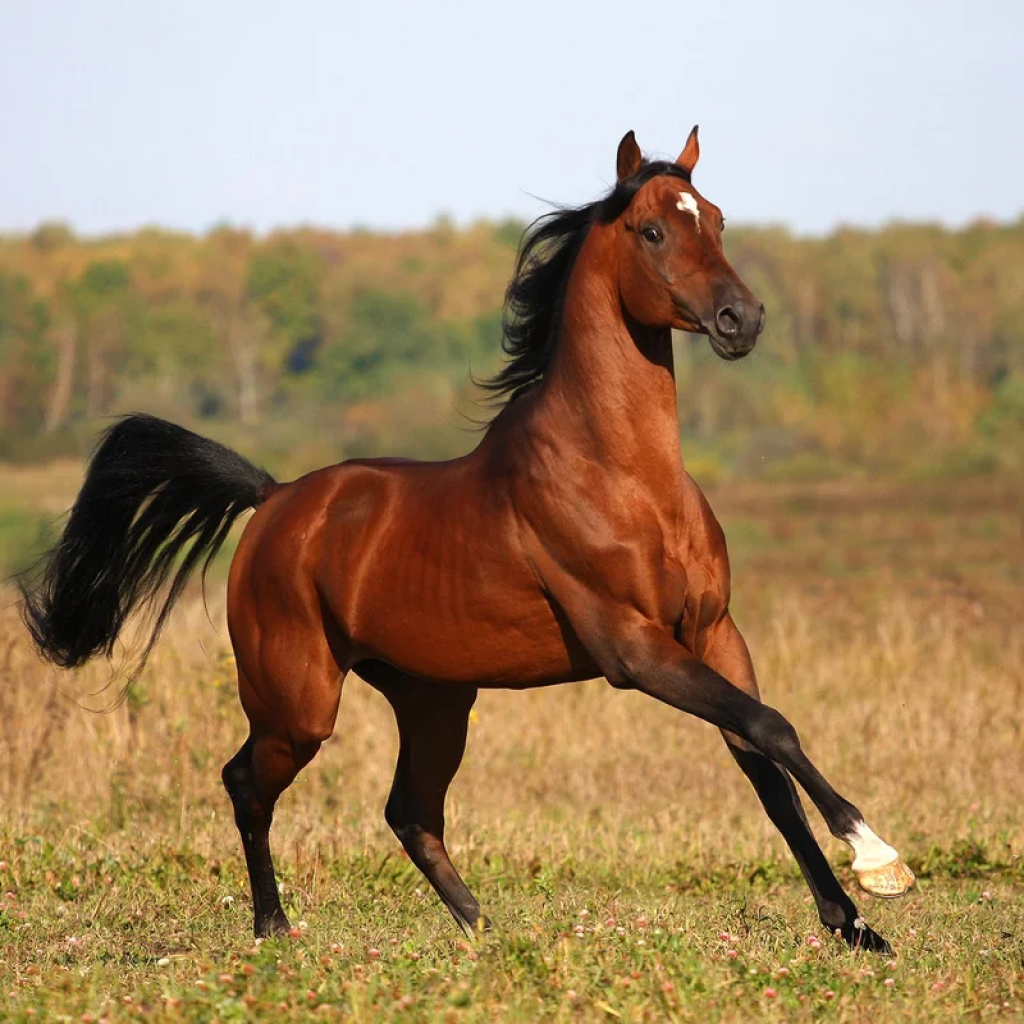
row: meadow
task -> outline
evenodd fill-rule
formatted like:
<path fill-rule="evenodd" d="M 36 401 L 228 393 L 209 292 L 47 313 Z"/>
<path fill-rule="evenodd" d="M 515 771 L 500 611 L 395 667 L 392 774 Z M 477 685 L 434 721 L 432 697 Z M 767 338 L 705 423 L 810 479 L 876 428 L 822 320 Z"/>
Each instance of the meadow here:
<path fill-rule="evenodd" d="M 852 954 L 821 930 L 801 877 L 714 729 L 645 698 L 593 682 L 531 693 L 482 693 L 473 716 L 466 760 L 448 798 L 448 847 L 496 927 L 475 946 L 466 943 L 385 825 L 382 812 L 396 753 L 395 725 L 382 698 L 355 677 L 346 683 L 336 734 L 280 803 L 272 838 L 294 936 L 254 944 L 246 872 L 219 769 L 245 736 L 224 625 L 222 579 L 211 579 L 206 609 L 197 591 L 180 608 L 144 675 L 120 707 L 105 664 L 67 676 L 36 661 L 8 591 L 0 595 L 0 1016 L 8 1021 L 313 1020 L 492 1021 L 1008 1020 L 1024 1018 L 1024 754 L 1024 480 L 991 477 L 952 482 L 723 485 L 710 496 L 731 542 L 736 616 L 753 651 L 765 697 L 791 717 L 814 761 L 919 874 L 918 890 L 891 904 L 856 894 L 846 846 L 829 838 L 813 811 L 812 825 L 868 921 L 894 944 L 894 958 Z M 0 470 L 0 492 L 48 516 L 74 493 L 76 468 Z M 7 533 L 8 556 L 22 555 L 36 535 L 21 519 Z"/>

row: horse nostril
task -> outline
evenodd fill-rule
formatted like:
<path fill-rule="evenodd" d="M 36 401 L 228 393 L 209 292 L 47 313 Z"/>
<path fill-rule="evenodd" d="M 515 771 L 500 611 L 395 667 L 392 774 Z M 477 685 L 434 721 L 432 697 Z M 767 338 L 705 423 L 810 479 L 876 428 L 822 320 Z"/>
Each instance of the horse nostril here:
<path fill-rule="evenodd" d="M 759 316 L 757 329 L 757 333 L 760 334 L 764 327 L 766 316 L 764 304 L 761 304 L 759 311 Z"/>
<path fill-rule="evenodd" d="M 740 332 L 742 322 L 739 313 L 731 306 L 725 306 L 718 311 L 716 315 L 716 324 L 720 333 L 725 337 L 730 338 L 736 337 Z"/>

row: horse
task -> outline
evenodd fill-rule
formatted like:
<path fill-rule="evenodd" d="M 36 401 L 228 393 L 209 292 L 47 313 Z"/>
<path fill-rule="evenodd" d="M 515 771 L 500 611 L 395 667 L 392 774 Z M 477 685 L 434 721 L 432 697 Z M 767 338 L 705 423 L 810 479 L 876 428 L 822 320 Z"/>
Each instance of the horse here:
<path fill-rule="evenodd" d="M 765 309 L 723 255 L 723 213 L 691 183 L 700 147 L 695 126 L 676 161 L 646 159 L 630 131 L 617 146 L 615 185 L 599 200 L 543 215 L 524 235 L 504 304 L 504 367 L 488 382 L 497 410 L 470 454 L 442 462 L 360 457 L 281 484 L 234 451 L 167 421 L 136 413 L 116 422 L 97 445 L 62 536 L 20 583 L 25 621 L 41 656 L 67 669 L 112 652 L 129 615 L 142 608 L 151 615 L 137 675 L 192 572 L 207 568 L 237 517 L 253 508 L 233 558 L 227 586 L 227 619 L 249 736 L 222 771 L 247 863 L 257 937 L 287 932 L 268 839 L 276 801 L 334 732 L 343 682 L 352 670 L 383 694 L 394 710 L 401 746 L 384 818 L 467 936 L 490 926 L 445 849 L 444 797 L 463 757 L 470 713 L 480 688 L 523 689 L 604 677 L 612 687 L 634 689 L 716 726 L 802 871 L 824 927 L 854 948 L 890 954 L 889 942 L 868 926 L 836 878 L 810 829 L 793 779 L 806 791 L 834 835 L 850 845 L 858 885 L 874 896 L 899 897 L 915 884 L 911 869 L 813 765 L 788 719 L 761 700 L 750 653 L 730 613 L 730 569 L 724 533 L 681 457 L 671 330 L 705 334 L 718 357 L 736 361 L 751 352 L 764 325 Z"/>

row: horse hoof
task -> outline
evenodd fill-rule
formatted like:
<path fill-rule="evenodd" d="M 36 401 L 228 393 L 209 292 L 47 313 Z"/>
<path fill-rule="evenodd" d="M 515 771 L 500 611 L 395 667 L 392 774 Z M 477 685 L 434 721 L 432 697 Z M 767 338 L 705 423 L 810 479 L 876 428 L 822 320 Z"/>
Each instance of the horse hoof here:
<path fill-rule="evenodd" d="M 850 949 L 856 952 L 867 952 L 879 954 L 885 956 L 893 956 L 893 951 L 890 943 L 866 924 L 859 916 L 852 924 L 847 922 L 834 930 L 836 937 L 846 942 Z"/>
<path fill-rule="evenodd" d="M 261 918 L 256 921 L 254 929 L 256 938 L 262 939 L 288 935 L 291 927 L 286 915 L 281 911 L 277 911 L 265 918 Z"/>
<path fill-rule="evenodd" d="M 855 871 L 859 887 L 871 895 L 881 898 L 891 899 L 903 896 L 915 886 L 916 880 L 914 873 L 902 859 L 898 857 L 893 861 L 880 867 Z"/>

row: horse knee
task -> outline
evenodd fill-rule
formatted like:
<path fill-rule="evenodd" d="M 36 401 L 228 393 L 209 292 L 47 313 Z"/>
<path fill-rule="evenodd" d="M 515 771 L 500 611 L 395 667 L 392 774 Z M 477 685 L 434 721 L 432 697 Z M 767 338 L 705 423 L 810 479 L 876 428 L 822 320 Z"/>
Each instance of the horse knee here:
<path fill-rule="evenodd" d="M 336 713 L 331 715 L 311 716 L 303 716 L 289 723 L 287 734 L 293 746 L 298 750 L 305 747 L 318 747 L 333 735 L 336 721 Z"/>
<path fill-rule="evenodd" d="M 447 860 L 447 856 L 441 838 L 419 822 L 410 819 L 416 817 L 398 810 L 385 807 L 385 817 L 394 834 L 417 865 L 423 870 L 429 873 L 431 869 Z"/>
<path fill-rule="evenodd" d="M 222 782 L 228 794 L 234 802 L 253 794 L 253 742 L 250 737 L 242 746 L 234 756 L 223 766 L 221 774 Z"/>
<path fill-rule="evenodd" d="M 646 637 L 642 635 L 629 635 L 609 644 L 606 650 L 595 652 L 596 660 L 609 684 L 614 688 L 620 690 L 633 690 L 638 688 L 638 682 L 649 674 L 652 661 L 650 647 Z"/>
<path fill-rule="evenodd" d="M 773 761 L 784 766 L 790 766 L 801 754 L 801 746 L 796 730 L 780 712 L 766 705 L 760 705 L 747 730 L 747 739 L 760 751 Z"/>
<path fill-rule="evenodd" d="M 297 741 L 285 734 L 262 736 L 255 740 L 250 739 L 235 758 L 223 767 L 222 778 L 235 807 L 236 813 L 258 814 L 269 822 L 278 798 L 291 785 L 299 771 L 311 761 L 319 749 L 320 742 L 304 740 Z"/>

